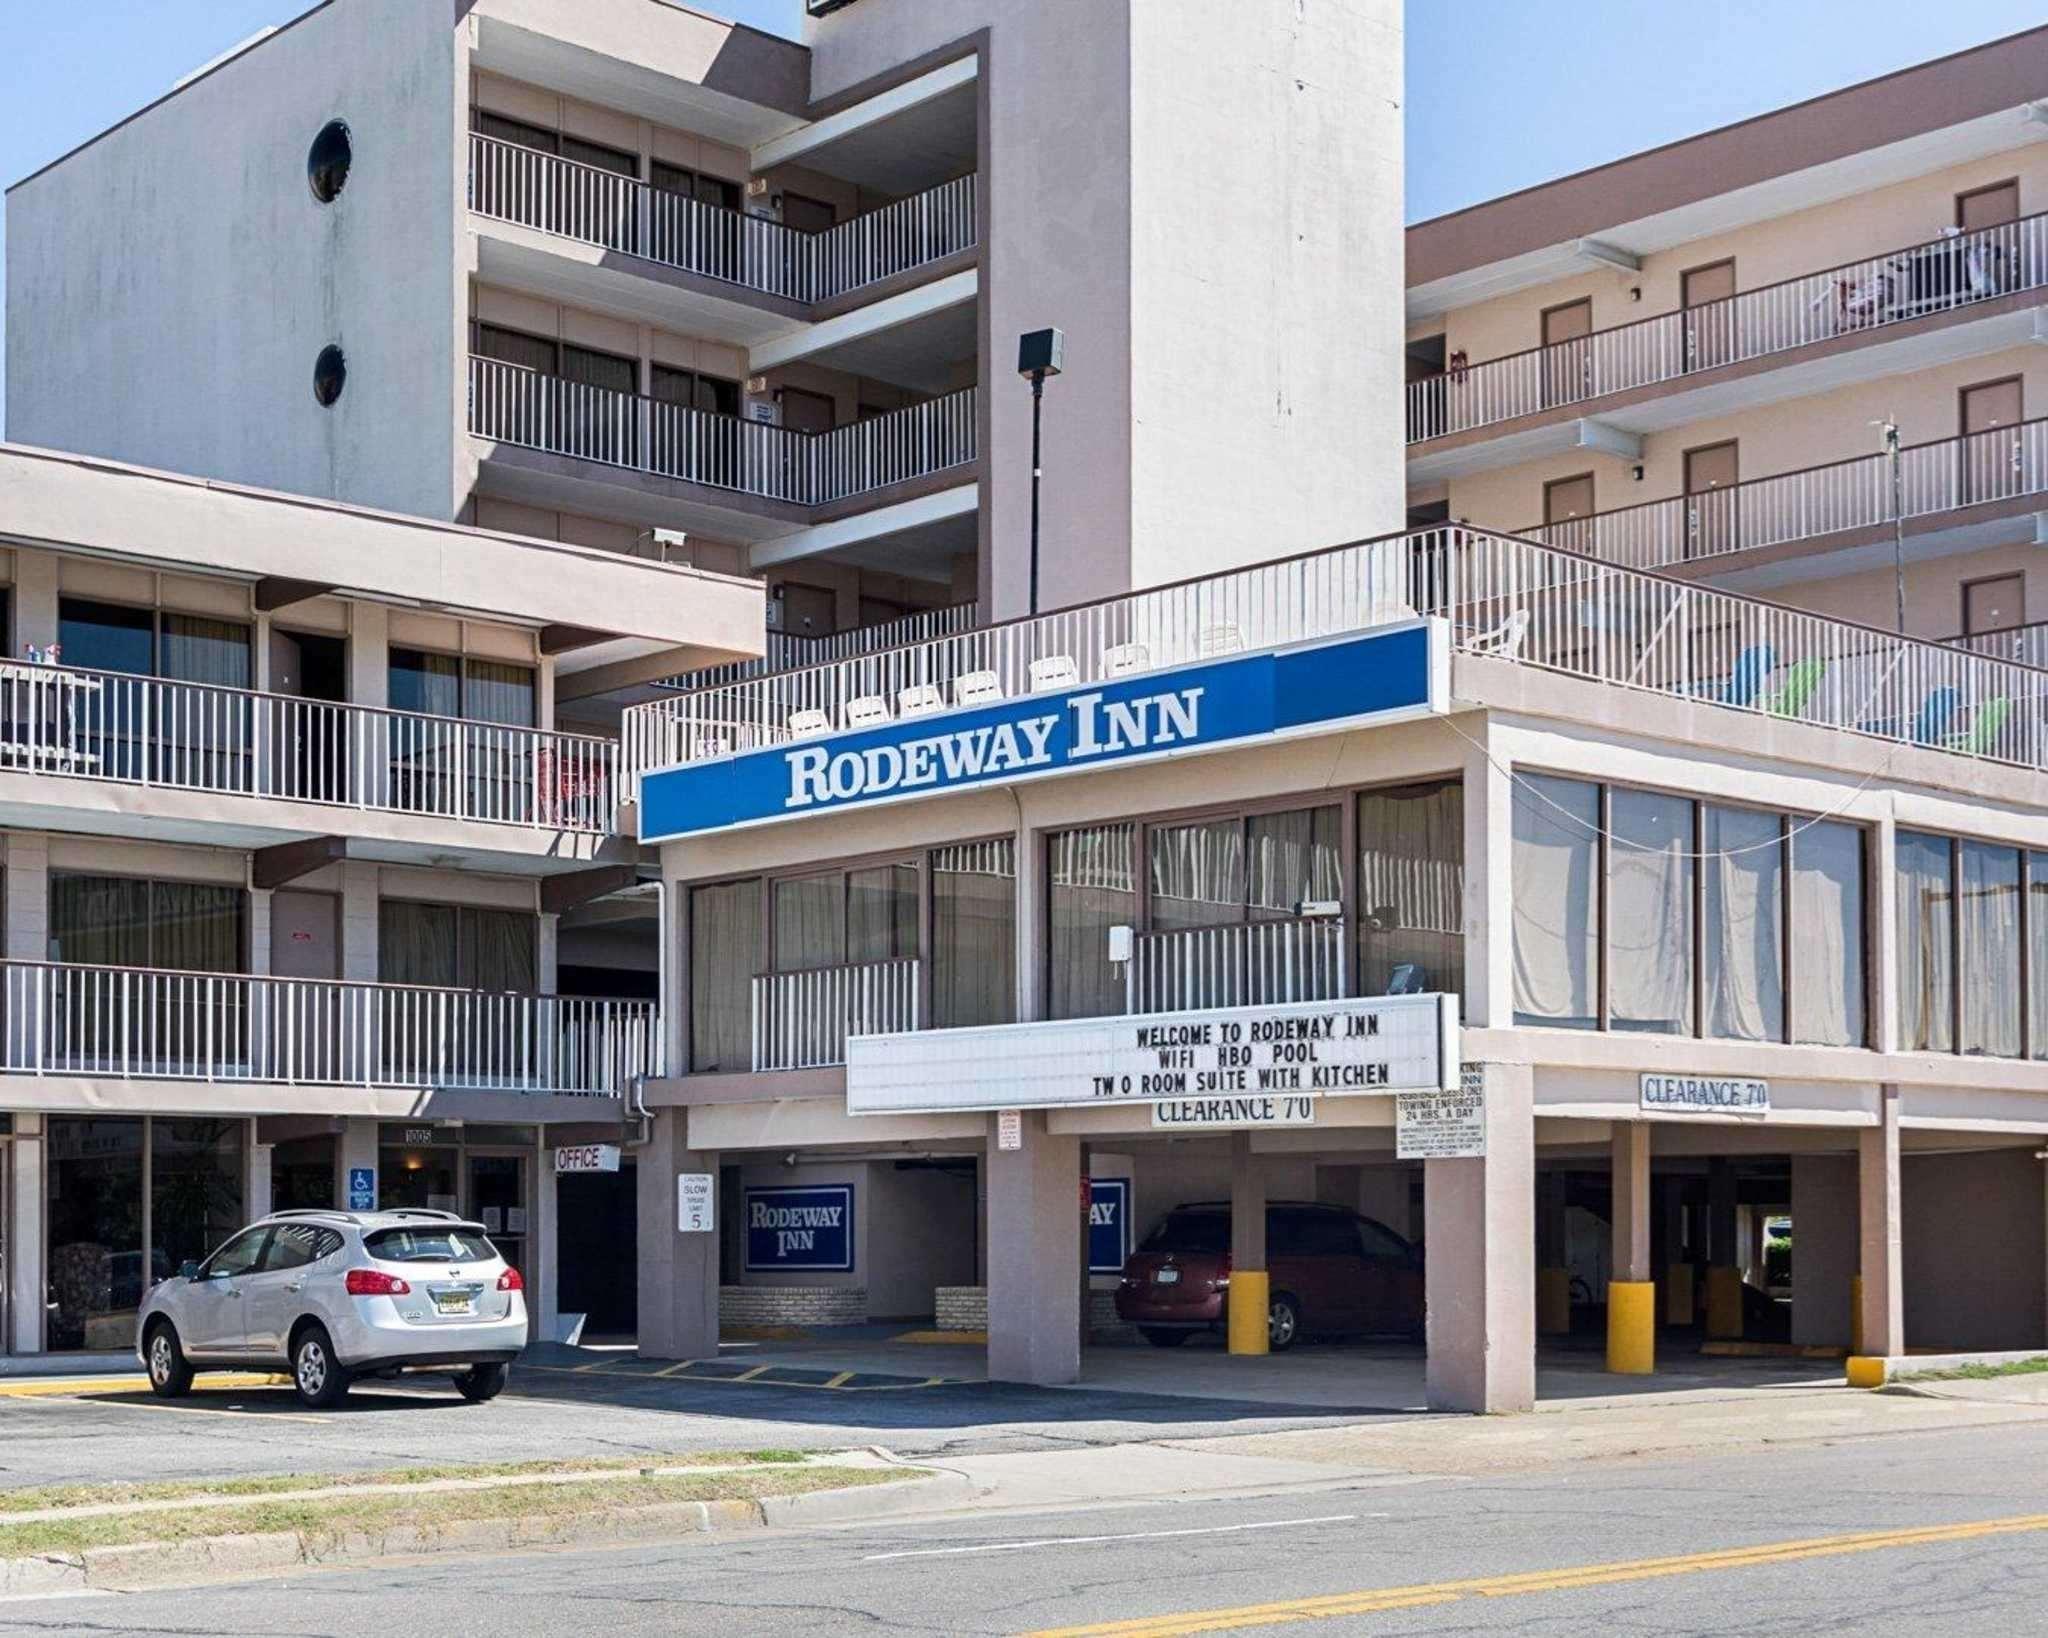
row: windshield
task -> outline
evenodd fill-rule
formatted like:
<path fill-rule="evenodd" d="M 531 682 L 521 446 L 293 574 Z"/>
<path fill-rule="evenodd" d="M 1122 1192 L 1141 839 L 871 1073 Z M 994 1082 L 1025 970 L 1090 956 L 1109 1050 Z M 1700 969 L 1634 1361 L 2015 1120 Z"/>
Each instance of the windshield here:
<path fill-rule="evenodd" d="M 1140 1248 L 1143 1252 L 1223 1254 L 1230 1249 L 1230 1220 L 1227 1213 L 1175 1211 L 1168 1214 L 1152 1231 Z"/>
<path fill-rule="evenodd" d="M 407 1263 L 462 1263 L 493 1260 L 498 1254 L 484 1235 L 472 1229 L 439 1226 L 431 1228 L 395 1228 L 377 1231 L 365 1236 L 365 1248 L 373 1258 L 383 1261 Z"/>

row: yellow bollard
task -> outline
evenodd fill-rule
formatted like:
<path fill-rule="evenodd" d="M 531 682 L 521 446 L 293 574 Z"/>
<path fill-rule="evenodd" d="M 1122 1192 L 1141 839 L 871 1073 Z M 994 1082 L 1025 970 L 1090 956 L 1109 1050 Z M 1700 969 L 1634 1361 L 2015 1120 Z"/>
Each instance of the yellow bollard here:
<path fill-rule="evenodd" d="M 1227 1297 L 1227 1334 L 1228 1352 L 1234 1355 L 1266 1355 L 1269 1351 L 1269 1313 L 1270 1281 L 1267 1271 L 1232 1269 Z"/>
<path fill-rule="evenodd" d="M 1695 1269 L 1691 1263 L 1675 1263 L 1668 1266 L 1665 1288 L 1664 1320 L 1668 1326 L 1691 1327 L 1696 1321 L 1696 1292 Z"/>
<path fill-rule="evenodd" d="M 1608 1288 L 1608 1322 L 1607 1371 L 1618 1374 L 1650 1374 L 1654 1373 L 1655 1345 L 1656 1288 L 1653 1282 L 1610 1282 Z"/>
<path fill-rule="evenodd" d="M 1852 1356 L 1861 1356 L 1864 1352 L 1864 1329 L 1863 1306 L 1864 1284 L 1860 1274 L 1851 1278 L 1851 1337 L 1850 1352 Z"/>
<path fill-rule="evenodd" d="M 1740 1270 L 1732 1266 L 1713 1266 L 1708 1269 L 1707 1336 L 1715 1340 L 1739 1340 L 1745 1336 L 1743 1285 Z"/>
<path fill-rule="evenodd" d="M 1569 1334 L 1572 1327 L 1570 1284 L 1571 1278 L 1570 1270 L 1565 1268 L 1543 1268 L 1538 1271 L 1537 1306 L 1538 1332 L 1547 1335 Z"/>

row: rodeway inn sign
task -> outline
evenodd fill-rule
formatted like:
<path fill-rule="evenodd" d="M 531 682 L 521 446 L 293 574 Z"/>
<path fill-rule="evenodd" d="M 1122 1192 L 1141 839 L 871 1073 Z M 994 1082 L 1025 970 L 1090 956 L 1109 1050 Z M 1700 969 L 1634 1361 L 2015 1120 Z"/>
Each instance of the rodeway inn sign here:
<path fill-rule="evenodd" d="M 1438 624 L 1416 621 L 1359 636 L 1253 654 L 954 712 L 917 717 L 854 733 L 732 756 L 649 774 L 642 781 L 641 840 L 657 842 L 713 830 L 785 820 L 995 782 L 1005 783 L 1200 752 L 1251 739 L 1315 732 L 1442 711 L 1448 691 L 1447 647 Z"/>

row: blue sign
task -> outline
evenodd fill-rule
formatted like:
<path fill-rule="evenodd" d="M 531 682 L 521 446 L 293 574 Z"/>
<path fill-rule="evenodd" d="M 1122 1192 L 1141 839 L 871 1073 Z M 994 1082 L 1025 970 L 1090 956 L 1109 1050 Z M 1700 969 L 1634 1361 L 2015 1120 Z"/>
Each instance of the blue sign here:
<path fill-rule="evenodd" d="M 1236 742 L 1417 715 L 1443 707 L 1445 687 L 1442 647 L 1428 623 L 1419 621 L 1356 637 L 1247 655 L 946 713 L 897 720 L 875 728 L 753 751 L 649 774 L 642 779 L 641 840 L 655 842 L 731 827 L 783 820 L 999 782 L 1005 783 L 1200 752 Z"/>
<path fill-rule="evenodd" d="M 1130 1180 L 1125 1178 L 1092 1178 L 1089 1224 L 1089 1272 L 1097 1274 L 1120 1273 L 1129 1255 Z"/>
<path fill-rule="evenodd" d="M 819 1272 L 848 1272 L 854 1269 L 853 1208 L 854 1189 L 850 1184 L 821 1186 L 748 1188 L 744 1191 L 745 1267 L 750 1272 L 800 1271 Z"/>
<path fill-rule="evenodd" d="M 348 1174 L 348 1210 L 358 1212 L 375 1211 L 377 1193 L 375 1168 L 367 1167 L 351 1167 Z"/>

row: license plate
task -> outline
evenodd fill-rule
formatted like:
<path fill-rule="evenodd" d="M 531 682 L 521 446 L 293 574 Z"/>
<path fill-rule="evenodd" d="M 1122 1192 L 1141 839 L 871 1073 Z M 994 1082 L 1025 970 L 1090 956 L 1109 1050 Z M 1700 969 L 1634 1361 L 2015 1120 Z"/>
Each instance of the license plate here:
<path fill-rule="evenodd" d="M 474 1301 L 469 1295 L 462 1293 L 437 1293 L 434 1298 L 436 1310 L 441 1315 L 466 1315 L 475 1313 Z"/>
<path fill-rule="evenodd" d="M 1176 1284 L 1180 1282 L 1181 1275 L 1179 1270 L 1174 1268 L 1162 1268 L 1155 1270 L 1153 1277 L 1154 1283 L 1164 1285 Z"/>

